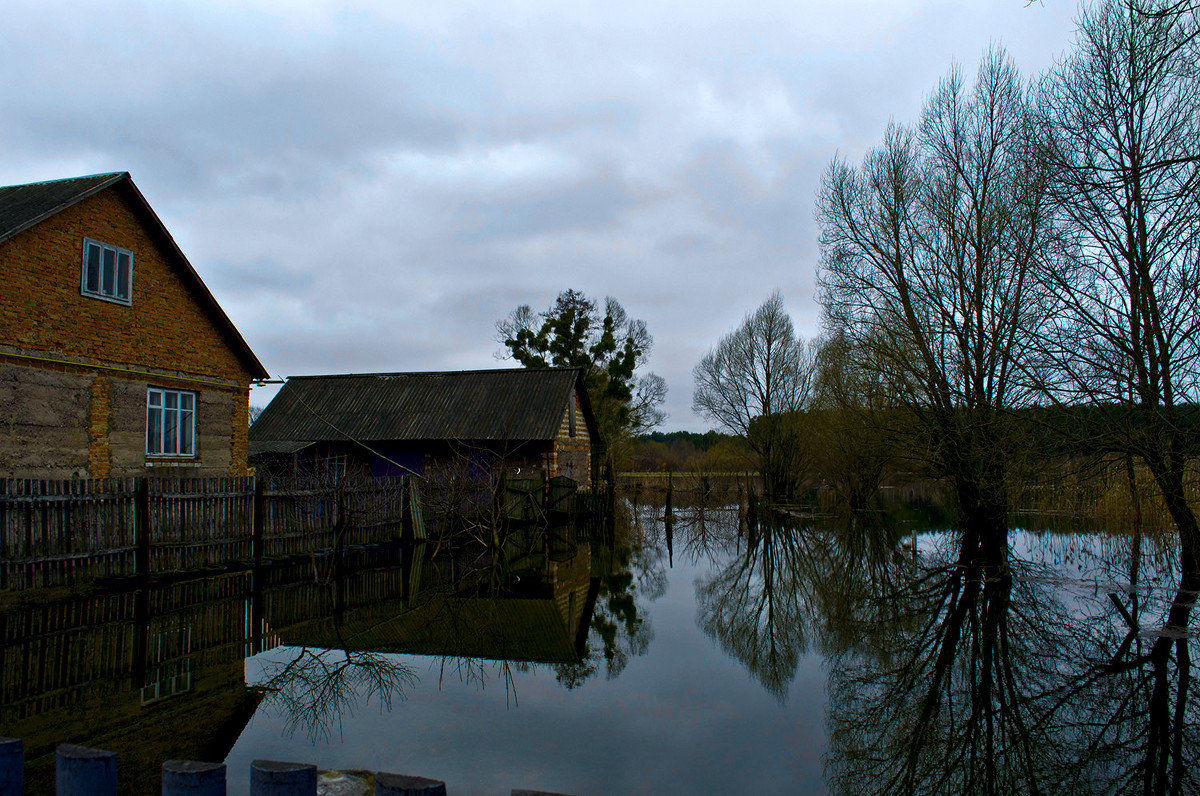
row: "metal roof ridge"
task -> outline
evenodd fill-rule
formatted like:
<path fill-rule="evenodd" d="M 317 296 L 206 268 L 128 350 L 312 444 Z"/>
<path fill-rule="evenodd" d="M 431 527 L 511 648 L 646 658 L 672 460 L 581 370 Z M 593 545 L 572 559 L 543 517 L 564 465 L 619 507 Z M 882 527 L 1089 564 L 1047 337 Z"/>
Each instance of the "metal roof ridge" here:
<path fill-rule="evenodd" d="M 541 368 L 528 368 L 522 367 L 427 371 L 402 371 L 297 375 L 285 377 L 288 381 L 311 379 L 366 378 L 405 376 L 425 376 L 448 375 L 521 373 L 582 371 L 582 366 L 556 366 Z"/>
<path fill-rule="evenodd" d="M 130 174 L 127 170 L 110 172 L 100 172 L 92 174 L 69 177 L 35 181 L 31 182 L 6 185 L 0 186 L 0 189 L 7 188 L 18 188 L 76 181 L 89 180 L 103 177 L 106 178 L 121 177 Z"/>

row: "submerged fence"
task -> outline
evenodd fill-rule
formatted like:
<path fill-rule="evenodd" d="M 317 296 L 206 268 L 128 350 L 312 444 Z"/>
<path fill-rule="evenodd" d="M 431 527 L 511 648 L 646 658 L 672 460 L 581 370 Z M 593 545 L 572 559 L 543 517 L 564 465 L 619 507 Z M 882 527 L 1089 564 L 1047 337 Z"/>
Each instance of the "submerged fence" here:
<path fill-rule="evenodd" d="M 337 546 L 424 537 L 420 498 L 415 483 L 407 476 L 350 483 L 292 482 L 273 484 L 257 478 L 132 478 L 54 481 L 23 479 L 0 479 L 0 591 L 70 585 L 98 578 L 161 574 L 331 549 Z"/>

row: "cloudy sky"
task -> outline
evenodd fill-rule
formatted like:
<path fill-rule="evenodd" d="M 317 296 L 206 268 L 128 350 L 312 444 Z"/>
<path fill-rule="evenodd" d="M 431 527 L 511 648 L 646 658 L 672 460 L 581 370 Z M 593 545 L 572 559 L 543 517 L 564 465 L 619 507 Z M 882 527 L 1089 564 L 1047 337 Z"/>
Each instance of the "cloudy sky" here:
<path fill-rule="evenodd" d="M 644 319 L 656 340 L 649 366 L 669 383 L 666 430 L 707 428 L 691 411 L 692 367 L 705 352 L 774 289 L 781 288 L 798 329 L 811 336 L 820 330 L 814 278 L 818 254 L 812 203 L 822 172 L 836 152 L 854 160 L 880 139 L 888 120 L 911 121 L 936 83 L 956 61 L 971 75 L 988 43 L 1002 43 L 1028 77 L 1047 67 L 1071 45 L 1076 6 L 1062 0 L 885 0 L 587 3 L 560 0 L 400 2 L 101 0 L 5 0 L 0 45 L 0 185 L 127 170 L 268 370 L 277 375 L 500 367 L 494 324 L 520 303 L 543 309 L 566 287 L 621 300 L 632 317 Z M 258 388 L 251 403 L 265 404 L 273 389 Z"/>

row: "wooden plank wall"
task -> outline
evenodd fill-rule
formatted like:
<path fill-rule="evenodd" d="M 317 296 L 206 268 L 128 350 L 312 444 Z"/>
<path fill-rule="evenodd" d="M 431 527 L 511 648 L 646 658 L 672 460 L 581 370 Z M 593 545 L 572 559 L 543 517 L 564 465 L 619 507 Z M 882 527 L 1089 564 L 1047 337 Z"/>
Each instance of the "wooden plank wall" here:
<path fill-rule="evenodd" d="M 249 560 L 253 557 L 254 478 L 207 478 L 203 479 L 157 478 L 150 481 L 151 555 L 151 572 L 165 572 L 197 569 L 239 560 Z"/>
<path fill-rule="evenodd" d="M 0 479 L 0 589 L 20 589 L 73 584 L 81 579 L 132 574 L 135 570 L 136 539 L 135 534 L 135 479 L 80 479 L 64 481 L 43 481 L 27 479 Z"/>
<path fill-rule="evenodd" d="M 138 478 L 54 481 L 23 479 L 0 479 L 0 592 L 73 585 L 99 578 L 162 574 L 331 550 L 340 530 L 343 545 L 359 545 L 400 539 L 408 477 L 374 479 L 351 485 L 294 482 L 276 485 L 258 483 L 252 478 Z"/>

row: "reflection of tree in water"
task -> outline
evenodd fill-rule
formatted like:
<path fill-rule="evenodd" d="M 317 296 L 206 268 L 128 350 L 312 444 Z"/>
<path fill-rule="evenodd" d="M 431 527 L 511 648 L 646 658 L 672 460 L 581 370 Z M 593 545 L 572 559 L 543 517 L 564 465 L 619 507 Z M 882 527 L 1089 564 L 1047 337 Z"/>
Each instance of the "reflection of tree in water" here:
<path fill-rule="evenodd" d="M 764 523 L 759 533 L 747 539 L 746 549 L 724 569 L 698 580 L 696 586 L 700 628 L 719 643 L 723 651 L 739 659 L 762 685 L 779 699 L 784 700 L 801 655 L 807 651 L 811 622 L 809 605 L 811 597 L 806 587 L 814 581 L 801 570 L 811 560 L 805 547 L 811 538 L 784 528 Z"/>
<path fill-rule="evenodd" d="M 1131 588 L 1129 595 L 1111 594 L 1111 600 L 1079 623 L 1075 640 L 1091 664 L 1072 680 L 1060 721 L 1077 729 L 1081 753 L 1078 765 L 1082 782 L 1088 789 L 1117 794 L 1200 793 L 1200 685 L 1192 675 L 1191 651 L 1196 639 L 1188 629 L 1200 582 L 1196 573 L 1181 573 L 1175 590 L 1147 589 L 1138 584 L 1142 563 L 1141 538 L 1135 535 L 1128 558 Z"/>
<path fill-rule="evenodd" d="M 630 658 L 645 654 L 653 637 L 653 631 L 643 611 L 639 611 L 638 599 L 656 600 L 665 592 L 665 578 L 662 571 L 662 552 L 656 548 L 640 545 L 634 547 L 620 547 L 614 552 L 618 566 L 600 578 L 597 600 L 591 624 L 592 633 L 599 641 L 607 678 L 611 679 L 619 675 L 628 664 Z M 593 639 L 589 636 L 588 649 L 590 659 Z"/>
<path fill-rule="evenodd" d="M 451 656 L 443 656 L 440 663 L 439 674 L 439 688 L 443 685 L 448 674 L 455 676 L 463 683 L 476 686 L 481 692 L 486 690 L 490 679 L 495 678 L 501 682 L 505 690 L 507 704 L 512 707 L 518 707 L 518 699 L 515 674 L 531 671 L 533 667 L 529 662 L 505 660 L 491 660 L 473 657 Z"/>
<path fill-rule="evenodd" d="M 692 564 L 704 563 L 713 564 L 727 560 L 730 554 L 738 549 L 740 542 L 741 521 L 737 507 L 725 507 L 715 508 L 699 503 L 674 513 L 664 525 L 664 532 L 669 538 L 669 553 L 673 557 L 677 551 L 681 559 Z"/>
<path fill-rule="evenodd" d="M 703 631 L 718 642 L 724 651 L 740 660 L 757 680 L 781 701 L 785 700 L 800 659 L 820 628 L 820 618 L 840 615 L 856 596 L 882 582 L 889 582 L 901 561 L 889 555 L 896 548 L 885 528 L 872 526 L 869 530 L 860 525 L 839 529 L 780 516 L 768 517 L 748 529 L 743 540 L 737 533 L 737 514 L 727 515 L 723 525 L 708 521 L 683 525 L 682 548 L 694 558 L 720 556 L 730 563 L 697 582 L 698 622 Z"/>
<path fill-rule="evenodd" d="M 1128 632 L 1122 611 L 1138 625 L 1137 612 L 1098 597 L 1090 603 L 1070 600 L 1055 570 L 1011 559 L 1005 547 L 990 550 L 947 543 L 923 557 L 917 577 L 903 587 L 857 603 L 854 627 L 831 634 L 827 776 L 838 793 L 1197 793 L 1196 703 L 1186 628 L 1195 594 L 1184 589 L 1167 608 L 1166 631 L 1147 635 Z"/>
<path fill-rule="evenodd" d="M 390 710 L 394 699 L 405 700 L 407 690 L 418 682 L 415 672 L 392 655 L 371 652 L 303 647 L 294 649 L 295 655 L 289 659 L 267 662 L 260 688 L 267 693 L 266 704 L 280 711 L 284 717 L 286 734 L 291 735 L 302 728 L 311 742 L 330 739 L 334 726 L 341 733 L 343 716 L 353 716 L 355 708 L 368 704 L 372 698 L 377 698 L 382 711 Z"/>
<path fill-rule="evenodd" d="M 1065 660 L 1062 637 L 1052 627 L 1064 627 L 1066 618 L 1045 587 L 1032 580 L 1012 577 L 1019 566 L 994 550 L 990 567 L 971 563 L 981 551 L 941 549 L 901 591 L 861 603 L 858 642 L 831 655 L 829 776 L 838 793 L 954 793 L 1039 792 L 1039 779 L 1034 775 L 1052 761 L 1056 745 L 1042 714 L 1052 700 L 1042 699 L 1058 686 L 1056 661 Z"/>
<path fill-rule="evenodd" d="M 628 514 L 620 511 L 610 538 L 599 542 L 599 549 L 593 555 L 593 560 L 601 564 L 597 593 L 587 640 L 581 661 L 573 664 L 562 664 L 555 667 L 557 680 L 568 689 L 577 688 L 600 671 L 601 661 L 608 680 L 617 677 L 627 666 L 631 658 L 646 654 L 654 633 L 646 615 L 645 603 L 661 598 L 666 592 L 665 552 L 644 534 L 646 526 L 631 523 Z"/>

